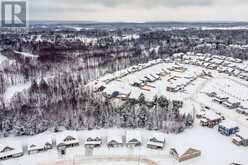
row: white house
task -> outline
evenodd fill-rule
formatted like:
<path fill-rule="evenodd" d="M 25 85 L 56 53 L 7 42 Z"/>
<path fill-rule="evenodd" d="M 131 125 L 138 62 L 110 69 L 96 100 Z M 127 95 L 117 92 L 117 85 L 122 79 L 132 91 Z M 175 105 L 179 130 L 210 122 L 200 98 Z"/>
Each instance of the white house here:
<path fill-rule="evenodd" d="M 20 143 L 12 142 L 10 143 L 8 143 L 0 144 L 0 160 L 3 160 L 11 158 L 15 158 L 23 156 L 24 152 L 23 151 L 22 145 Z"/>
<path fill-rule="evenodd" d="M 163 149 L 165 144 L 165 138 L 163 133 L 157 133 L 159 132 L 155 133 L 150 137 L 148 142 L 147 144 L 147 148 L 156 149 Z"/>
<path fill-rule="evenodd" d="M 27 149 L 29 154 L 41 152 L 49 150 L 53 148 L 52 139 L 51 137 L 47 136 L 38 136 L 34 137 L 28 139 L 28 144 Z"/>
<path fill-rule="evenodd" d="M 101 138 L 100 134 L 94 132 L 94 133 L 87 135 L 85 143 L 84 142 L 85 147 L 90 147 L 92 148 L 101 146 L 102 142 L 102 138 Z"/>
<path fill-rule="evenodd" d="M 202 126 L 206 126 L 212 128 L 221 122 L 223 118 L 218 114 L 214 113 L 216 112 L 210 111 L 206 111 L 205 116 L 204 114 L 203 119 L 200 120 L 201 127 Z"/>
<path fill-rule="evenodd" d="M 75 132 L 63 132 L 59 133 L 56 137 L 56 141 L 57 147 L 59 149 L 61 147 L 71 147 L 78 146 L 80 142 L 78 136 Z"/>
<path fill-rule="evenodd" d="M 225 121 L 221 121 L 223 122 L 219 124 L 218 128 L 218 132 L 219 132 L 224 135 L 229 136 L 237 133 L 238 131 L 239 133 L 239 127 L 237 123 L 230 120 L 223 120 Z"/>
<path fill-rule="evenodd" d="M 110 147 L 119 147 L 123 146 L 122 136 L 120 134 L 116 134 L 112 133 L 114 134 L 109 134 L 107 138 L 107 146 Z"/>
<path fill-rule="evenodd" d="M 128 147 L 131 146 L 140 146 L 142 142 L 141 135 L 139 131 L 127 131 L 126 134 L 126 144 Z"/>
<path fill-rule="evenodd" d="M 248 146 L 248 130 L 245 128 L 241 128 L 239 132 L 237 133 L 236 134 L 233 138 L 232 142 L 237 145 L 240 146 Z"/>

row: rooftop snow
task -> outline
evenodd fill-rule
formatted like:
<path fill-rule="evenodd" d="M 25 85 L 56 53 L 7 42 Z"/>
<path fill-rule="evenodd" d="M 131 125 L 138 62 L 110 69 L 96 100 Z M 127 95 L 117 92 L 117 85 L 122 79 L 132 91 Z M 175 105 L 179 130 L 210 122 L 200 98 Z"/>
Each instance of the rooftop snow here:
<path fill-rule="evenodd" d="M 126 141 L 128 142 L 134 139 L 140 142 L 143 141 L 141 139 L 141 135 L 139 131 L 127 131 L 126 134 Z"/>
<path fill-rule="evenodd" d="M 228 129 L 234 128 L 239 126 L 238 125 L 238 124 L 230 120 L 226 120 L 222 121 L 219 125 L 224 127 Z"/>

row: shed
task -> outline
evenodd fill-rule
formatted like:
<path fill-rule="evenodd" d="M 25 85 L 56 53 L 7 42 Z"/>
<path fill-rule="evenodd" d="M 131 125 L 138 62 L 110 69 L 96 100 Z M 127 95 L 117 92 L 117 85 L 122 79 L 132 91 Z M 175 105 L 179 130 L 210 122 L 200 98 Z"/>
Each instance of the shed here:
<path fill-rule="evenodd" d="M 24 155 L 23 149 L 21 144 L 18 142 L 19 143 L 13 142 L 6 144 L 1 144 L 0 147 L 0 160 L 5 160 L 7 159 L 20 157 Z"/>
<path fill-rule="evenodd" d="M 48 138 L 47 140 L 35 138 L 36 139 L 29 139 L 28 144 L 28 153 L 31 154 L 40 152 L 49 150 L 53 148 L 52 144 L 52 140 Z"/>
<path fill-rule="evenodd" d="M 63 132 L 59 134 L 58 134 L 56 138 L 57 148 L 59 149 L 60 147 L 64 148 L 62 147 L 73 147 L 78 146 L 80 142 L 78 138 L 77 134 L 70 132 Z"/>
<path fill-rule="evenodd" d="M 218 124 L 222 121 L 222 116 L 219 115 L 212 111 L 206 111 L 205 116 L 204 114 L 203 119 L 200 120 L 200 124 L 203 126 L 206 126 L 212 128 Z"/>
<path fill-rule="evenodd" d="M 139 131 L 127 131 L 126 134 L 126 145 L 129 147 L 136 146 L 140 146 L 142 142 L 141 135 Z"/>
<path fill-rule="evenodd" d="M 121 135 L 117 134 L 109 134 L 107 138 L 107 146 L 110 147 L 119 147 L 123 146 L 122 137 Z"/>
<path fill-rule="evenodd" d="M 101 134 L 95 133 L 93 133 L 91 134 L 86 137 L 85 146 L 86 147 L 92 148 L 96 147 L 100 147 L 102 143 L 102 139 L 100 135 Z"/>
<path fill-rule="evenodd" d="M 147 148 L 154 149 L 163 149 L 165 144 L 165 138 L 163 133 L 157 133 L 159 132 L 155 133 L 150 137 L 148 142 L 147 144 Z"/>
<path fill-rule="evenodd" d="M 238 133 L 237 132 L 234 138 L 233 136 L 232 142 L 237 145 L 240 146 L 240 145 L 243 146 L 248 146 L 248 130 L 246 129 L 242 129 L 242 127 Z"/>
<path fill-rule="evenodd" d="M 224 120 L 223 122 L 219 124 L 218 128 L 218 132 L 219 132 L 224 135 L 229 136 L 234 134 L 238 132 L 239 132 L 239 128 L 237 124 L 235 122 L 228 120 Z"/>

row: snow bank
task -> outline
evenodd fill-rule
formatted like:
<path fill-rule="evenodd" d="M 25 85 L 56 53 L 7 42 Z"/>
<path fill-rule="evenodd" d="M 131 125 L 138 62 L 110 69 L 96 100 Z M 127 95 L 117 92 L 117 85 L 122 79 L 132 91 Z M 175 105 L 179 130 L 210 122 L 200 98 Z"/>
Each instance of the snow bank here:
<path fill-rule="evenodd" d="M 0 53 L 0 64 L 4 61 L 8 59 Z"/>
<path fill-rule="evenodd" d="M 14 95 L 19 92 L 24 91 L 22 90 L 27 89 L 31 86 L 31 82 L 28 82 L 24 84 L 20 84 L 13 86 L 12 86 L 8 88 L 7 89 L 4 95 L 4 98 L 5 102 L 9 102 Z"/>
<path fill-rule="evenodd" d="M 20 54 L 23 56 L 28 57 L 36 58 L 40 56 L 39 55 L 35 55 L 27 52 L 24 52 L 14 51 L 15 53 Z"/>

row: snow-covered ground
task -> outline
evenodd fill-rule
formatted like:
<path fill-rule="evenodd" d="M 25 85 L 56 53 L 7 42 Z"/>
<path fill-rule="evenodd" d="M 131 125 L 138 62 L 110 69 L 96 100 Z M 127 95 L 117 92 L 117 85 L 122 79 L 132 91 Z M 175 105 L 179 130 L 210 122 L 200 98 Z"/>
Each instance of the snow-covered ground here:
<path fill-rule="evenodd" d="M 131 165 L 137 165 L 137 161 L 127 161 L 129 162 L 125 161 L 109 161 L 105 160 L 107 161 L 101 161 L 101 165 L 128 165 L 126 164 Z M 82 163 L 82 165 L 86 163 L 88 164 L 86 165 L 95 165 L 99 164 L 99 161 L 95 160 L 97 161 L 92 160 L 94 161 L 89 161 Z M 141 163 L 138 164 L 142 165 L 149 165 L 149 164 L 141 162 Z"/>
<path fill-rule="evenodd" d="M 106 138 L 108 134 L 113 133 L 125 135 L 126 130 L 120 129 L 96 130 L 93 131 L 99 134 L 100 133 L 103 140 L 103 146 L 99 148 L 94 149 L 92 158 L 102 156 L 102 157 L 131 156 L 137 156 L 146 157 L 154 161 L 160 165 L 171 165 L 175 164 L 190 165 L 207 165 L 211 164 L 226 165 L 232 162 L 240 163 L 245 165 L 248 164 L 247 154 L 248 148 L 243 147 L 239 147 L 231 143 L 231 137 L 226 137 L 218 133 L 216 127 L 215 129 L 205 128 L 200 127 L 197 121 L 194 128 L 188 130 L 183 133 L 177 135 L 173 134 L 164 134 L 166 141 L 166 145 L 164 150 L 155 150 L 147 149 L 146 146 L 147 141 L 150 135 L 154 133 L 153 131 L 141 130 L 142 140 L 142 147 L 130 148 L 125 147 L 115 148 L 106 148 Z M 79 147 L 69 148 L 66 152 L 66 156 L 62 157 L 59 155 L 56 149 L 41 153 L 29 155 L 26 154 L 22 157 L 5 161 L 0 161 L 0 165 L 29 165 L 48 164 L 57 161 L 77 161 L 82 159 L 86 159 L 89 157 L 85 157 L 85 149 L 82 142 Z M 184 151 L 191 147 L 198 149 L 202 151 L 202 156 L 194 159 L 179 163 L 169 156 L 169 148 L 175 147 L 179 150 Z M 20 141 L 24 144 L 28 143 L 27 142 L 27 137 L 12 137 L 0 139 L 0 142 L 3 143 L 9 142 L 13 140 L 16 141 Z M 85 138 L 90 131 L 80 131 L 76 132 L 82 141 L 85 141 Z M 54 133 L 47 132 L 42 135 L 36 135 L 39 136 L 52 136 L 54 137 L 59 136 Z"/>
<path fill-rule="evenodd" d="M 25 89 L 29 88 L 31 86 L 31 82 L 27 82 L 27 83 L 15 85 L 16 86 L 12 86 L 8 88 L 7 89 L 4 95 L 4 98 L 5 102 L 9 102 L 12 97 L 17 93 L 23 91 Z"/>

